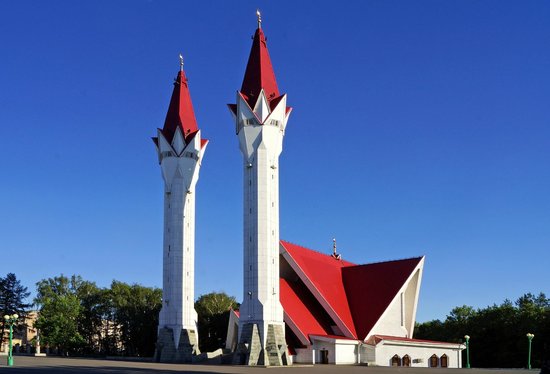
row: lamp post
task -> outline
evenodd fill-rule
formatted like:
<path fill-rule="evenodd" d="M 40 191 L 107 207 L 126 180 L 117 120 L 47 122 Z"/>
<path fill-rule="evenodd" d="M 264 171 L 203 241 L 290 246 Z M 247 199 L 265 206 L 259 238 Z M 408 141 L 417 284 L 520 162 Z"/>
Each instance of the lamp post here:
<path fill-rule="evenodd" d="M 5 315 L 4 317 L 5 323 L 7 323 L 9 327 L 9 348 L 8 352 L 7 365 L 9 366 L 13 366 L 12 346 L 13 332 L 13 327 L 19 317 L 16 313 L 12 315 Z"/>
<path fill-rule="evenodd" d="M 469 347 L 469 343 L 470 337 L 469 335 L 465 335 L 464 337 L 466 346 L 466 359 L 467 361 L 466 368 L 470 368 L 470 362 Z"/>
<path fill-rule="evenodd" d="M 527 333 L 526 335 L 528 339 L 528 368 L 530 371 L 531 367 L 531 351 L 532 339 L 534 338 L 534 334 L 530 333 Z"/>

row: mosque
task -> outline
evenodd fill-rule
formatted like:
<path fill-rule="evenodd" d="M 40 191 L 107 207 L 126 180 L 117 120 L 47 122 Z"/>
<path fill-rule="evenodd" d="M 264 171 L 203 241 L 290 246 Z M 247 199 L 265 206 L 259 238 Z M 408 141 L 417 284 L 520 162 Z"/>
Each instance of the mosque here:
<path fill-rule="evenodd" d="M 235 124 L 235 130 L 243 157 L 243 296 L 240 311 L 231 311 L 225 348 L 233 352 L 233 364 L 276 366 L 298 363 L 317 364 L 363 364 L 383 366 L 461 367 L 462 344 L 413 339 L 416 312 L 424 262 L 424 257 L 367 264 L 355 264 L 342 259 L 334 242 L 332 253 L 325 254 L 279 239 L 279 157 L 288 120 L 292 110 L 287 104 L 287 95 L 280 93 L 272 66 L 262 25 L 260 12 L 242 85 L 236 96 L 236 103 L 228 105 Z M 159 362 L 193 362 L 199 353 L 197 330 L 197 315 L 194 309 L 195 193 L 202 161 L 208 142 L 202 135 L 195 118 L 186 76 L 181 61 L 164 125 L 153 139 L 156 147 L 164 185 L 163 298 L 155 356 Z"/>

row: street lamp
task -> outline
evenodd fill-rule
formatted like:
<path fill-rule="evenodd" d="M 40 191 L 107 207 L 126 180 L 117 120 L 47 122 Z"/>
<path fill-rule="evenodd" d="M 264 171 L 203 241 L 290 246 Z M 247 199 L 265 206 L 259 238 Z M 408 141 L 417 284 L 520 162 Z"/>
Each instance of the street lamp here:
<path fill-rule="evenodd" d="M 534 338 L 534 334 L 530 333 L 527 333 L 526 335 L 528 339 L 528 369 L 531 369 L 531 351 L 532 339 Z"/>
<path fill-rule="evenodd" d="M 7 365 L 9 366 L 13 366 L 12 346 L 13 334 L 13 327 L 19 317 L 16 313 L 12 315 L 5 315 L 4 317 L 5 323 L 7 323 L 9 327 L 9 348 L 7 361 Z"/>
<path fill-rule="evenodd" d="M 469 343 L 470 337 L 469 335 L 465 335 L 464 337 L 466 346 L 466 355 L 467 363 L 466 368 L 470 368 L 470 362 L 469 347 Z"/>

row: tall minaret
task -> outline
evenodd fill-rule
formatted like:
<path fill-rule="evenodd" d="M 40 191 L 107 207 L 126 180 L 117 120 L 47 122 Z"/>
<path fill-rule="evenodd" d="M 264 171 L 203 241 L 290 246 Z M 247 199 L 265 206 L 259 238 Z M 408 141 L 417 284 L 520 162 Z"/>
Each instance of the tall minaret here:
<path fill-rule="evenodd" d="M 156 145 L 164 183 L 164 230 L 163 253 L 163 295 L 162 308 L 160 312 L 156 359 L 162 362 L 191 362 L 192 356 L 198 353 L 197 314 L 194 308 L 195 197 L 195 186 L 197 182 L 202 158 L 208 141 L 201 138 L 201 133 L 197 125 L 190 96 L 187 79 L 183 69 L 183 60 L 180 54 L 180 70 L 174 83 L 174 87 L 163 129 L 158 129 L 157 137 L 153 139 Z"/>
<path fill-rule="evenodd" d="M 241 89 L 237 94 L 237 104 L 230 104 L 229 107 L 234 117 L 241 151 L 243 155 L 244 193 L 244 276 L 243 287 L 244 295 L 240 310 L 239 335 L 239 345 L 234 363 L 253 365 L 287 365 L 287 359 L 283 313 L 279 298 L 279 168 L 278 158 L 282 150 L 282 143 L 287 121 L 292 108 L 286 106 L 286 94 L 280 95 L 271 63 L 264 34 L 261 25 L 261 17 L 258 11 L 258 24 Z"/>

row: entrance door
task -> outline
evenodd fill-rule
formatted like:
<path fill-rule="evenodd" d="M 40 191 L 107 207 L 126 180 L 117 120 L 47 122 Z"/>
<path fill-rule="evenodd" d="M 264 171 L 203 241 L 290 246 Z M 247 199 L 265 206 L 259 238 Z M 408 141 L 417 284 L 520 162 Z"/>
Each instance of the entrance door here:
<path fill-rule="evenodd" d="M 404 357 L 403 355 L 402 362 L 402 366 L 406 367 L 410 367 L 411 365 L 411 359 L 409 355 L 405 355 Z"/>
<path fill-rule="evenodd" d="M 321 364 L 327 364 L 329 363 L 329 359 L 328 354 L 329 354 L 328 350 L 320 350 L 321 360 Z"/>

